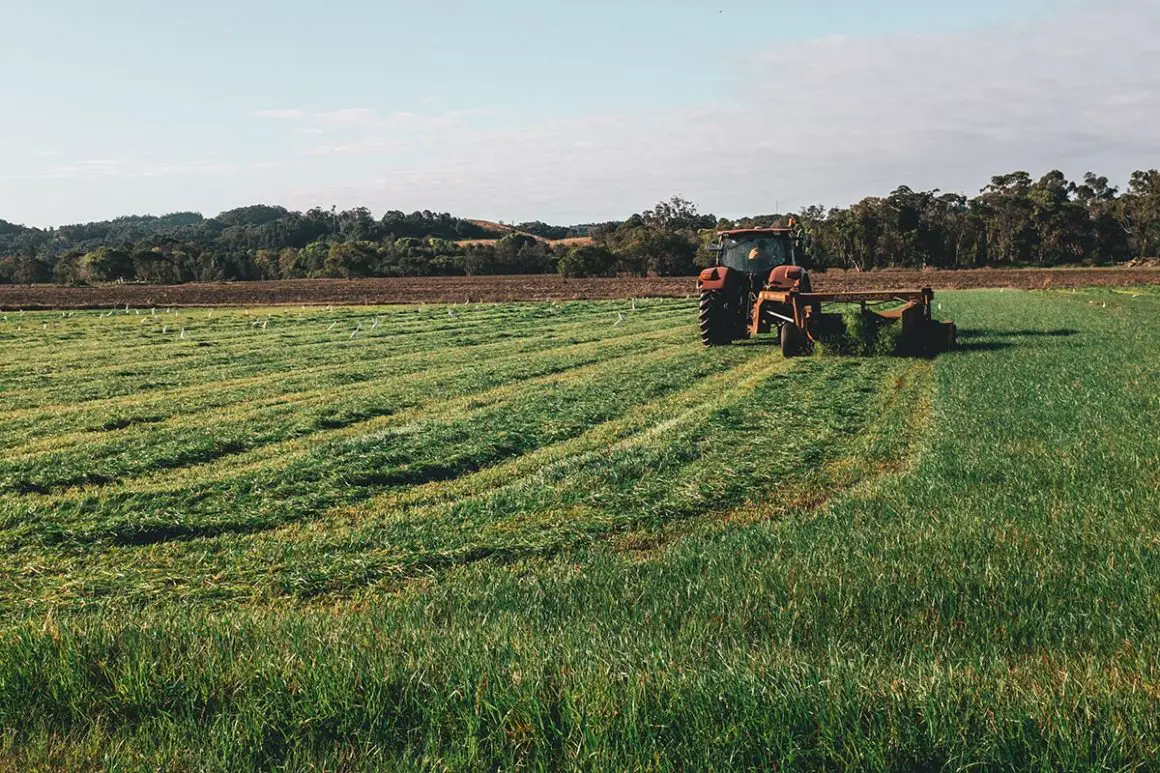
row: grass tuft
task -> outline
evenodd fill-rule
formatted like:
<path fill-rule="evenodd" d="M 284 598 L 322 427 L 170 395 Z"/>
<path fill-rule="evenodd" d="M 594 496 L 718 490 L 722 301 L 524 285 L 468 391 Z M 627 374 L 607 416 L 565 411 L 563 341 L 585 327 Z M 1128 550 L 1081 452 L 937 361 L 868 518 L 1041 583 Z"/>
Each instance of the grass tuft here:
<path fill-rule="evenodd" d="M 886 356 L 901 353 L 901 324 L 895 320 L 888 320 L 870 310 L 854 305 L 846 304 L 837 307 L 839 311 L 827 311 L 816 320 L 814 351 L 823 356 Z"/>

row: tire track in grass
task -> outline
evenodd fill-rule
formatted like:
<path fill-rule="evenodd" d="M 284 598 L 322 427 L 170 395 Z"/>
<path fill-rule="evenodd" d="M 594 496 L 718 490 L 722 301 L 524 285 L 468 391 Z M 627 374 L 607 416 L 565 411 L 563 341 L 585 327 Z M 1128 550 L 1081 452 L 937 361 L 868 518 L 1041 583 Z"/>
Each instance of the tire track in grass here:
<path fill-rule="evenodd" d="M 883 399 L 870 411 L 871 421 L 851 442 L 844 452 L 793 480 L 779 483 L 756 499 L 721 513 L 719 518 L 699 522 L 692 529 L 682 522 L 669 526 L 636 530 L 619 535 L 616 547 L 634 552 L 640 559 L 695 530 L 700 539 L 734 528 L 784 518 L 794 514 L 819 513 L 835 500 L 866 495 L 885 481 L 904 474 L 918 462 L 930 437 L 934 390 L 932 362 L 910 362 L 904 374 L 888 374 L 879 392 Z"/>

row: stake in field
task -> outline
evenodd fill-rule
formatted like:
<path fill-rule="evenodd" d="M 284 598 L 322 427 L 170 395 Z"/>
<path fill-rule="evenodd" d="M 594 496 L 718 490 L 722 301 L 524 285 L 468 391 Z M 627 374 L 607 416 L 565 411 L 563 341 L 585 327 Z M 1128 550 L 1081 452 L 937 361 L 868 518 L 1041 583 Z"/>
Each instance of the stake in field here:
<path fill-rule="evenodd" d="M 960 326 L 960 350 L 933 359 L 822 356 L 785 360 L 760 341 L 705 351 L 697 339 L 695 303 L 684 300 L 323 309 L 179 310 L 4 314 L 0 335 L 0 767 L 157 766 L 188 769 L 266 767 L 711 767 L 1153 767 L 1160 763 L 1160 443 L 1160 292 L 948 292 L 937 299 Z"/>

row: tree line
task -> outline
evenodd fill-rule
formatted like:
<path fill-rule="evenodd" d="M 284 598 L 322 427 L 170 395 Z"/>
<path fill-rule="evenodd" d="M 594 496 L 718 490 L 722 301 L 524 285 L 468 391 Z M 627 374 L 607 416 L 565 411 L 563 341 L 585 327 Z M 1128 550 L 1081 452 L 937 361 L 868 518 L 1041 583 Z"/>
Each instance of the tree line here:
<path fill-rule="evenodd" d="M 593 244 L 565 255 L 558 265 L 562 272 L 575 275 L 611 275 L 622 273 L 690 274 L 715 260 L 707 248 L 715 230 L 786 225 L 793 219 L 807 235 L 804 263 L 815 269 L 943 268 L 948 269 L 1000 266 L 1110 265 L 1128 262 L 1135 258 L 1160 256 L 1160 171 L 1135 171 L 1123 193 L 1106 178 L 1088 172 L 1081 182 L 1069 181 L 1061 171 L 1051 171 L 1037 180 L 1024 171 L 995 176 L 979 194 L 970 198 L 960 194 L 913 190 L 903 185 L 884 197 L 868 197 L 849 207 L 812 206 L 795 213 L 778 213 L 730 220 L 698 215 L 694 205 L 677 198 L 616 225 L 592 228 Z"/>
<path fill-rule="evenodd" d="M 1021 171 L 993 177 L 990 183 L 974 198 L 936 191 L 916 192 L 904 185 L 885 197 L 867 198 L 850 207 L 825 210 L 812 206 L 799 215 L 812 237 L 815 255 L 822 265 L 847 268 L 914 267 L 960 268 L 1017 265 L 1104 265 L 1160 255 L 1160 171 L 1135 171 L 1124 193 L 1109 184 L 1109 178 L 1088 173 L 1081 182 L 1069 181 L 1061 171 L 1051 171 L 1037 180 Z"/>
<path fill-rule="evenodd" d="M 1135 171 L 1123 192 L 1092 172 L 1076 183 L 1055 170 L 1036 180 L 1022 171 L 997 176 L 975 197 L 900 187 L 885 197 L 868 197 L 848 207 L 811 206 L 797 213 L 777 213 L 732 220 L 699 213 L 695 205 L 677 197 L 621 221 L 558 227 L 534 220 L 505 233 L 445 213 L 389 211 L 377 219 L 367 209 L 290 211 L 282 207 L 259 205 L 230 210 L 209 219 L 189 211 L 160 216 L 129 216 L 107 221 L 45 229 L 23 227 L 0 219 L 0 283 L 180 282 L 337 277 L 510 274 L 558 272 L 567 276 L 612 276 L 620 274 L 690 275 L 713 259 L 706 247 L 716 229 L 786 224 L 791 214 L 808 235 L 807 263 L 814 268 L 954 268 L 1031 265 L 1113 264 L 1160 254 L 1160 171 Z M 580 236 L 592 237 L 588 243 L 553 242 Z"/>

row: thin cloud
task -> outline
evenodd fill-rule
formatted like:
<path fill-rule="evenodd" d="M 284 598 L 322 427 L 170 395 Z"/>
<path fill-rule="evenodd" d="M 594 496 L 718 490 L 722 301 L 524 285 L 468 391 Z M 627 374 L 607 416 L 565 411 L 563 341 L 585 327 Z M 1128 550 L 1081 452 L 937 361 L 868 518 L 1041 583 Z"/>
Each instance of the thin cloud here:
<path fill-rule="evenodd" d="M 268 164 L 251 164 L 241 165 L 212 161 L 203 161 L 148 163 L 136 160 L 83 160 L 50 168 L 38 174 L 24 175 L 18 179 L 81 179 L 104 178 L 139 178 L 163 176 L 178 176 L 194 174 L 225 174 L 247 169 L 260 169 Z"/>
<path fill-rule="evenodd" d="M 298 152 L 300 156 L 361 156 L 376 157 L 382 160 L 425 151 L 440 153 L 445 145 L 456 142 L 478 119 L 493 115 L 489 110 L 451 110 L 430 114 L 401 111 L 385 113 L 369 108 L 345 108 L 340 110 L 312 112 L 300 111 L 275 111 L 279 118 L 291 118 L 294 125 L 292 137 L 309 138 L 310 145 L 299 145 Z"/>
<path fill-rule="evenodd" d="M 435 129 L 447 129 L 466 125 L 475 119 L 493 115 L 492 111 L 479 109 L 467 110 L 448 110 L 433 114 L 412 112 L 403 110 L 388 113 L 384 113 L 372 108 L 358 107 L 326 111 L 282 110 L 263 110 L 251 112 L 251 117 L 296 122 L 298 133 L 335 133 L 351 130 L 371 131 L 376 130 L 404 130 L 425 131 Z"/>
<path fill-rule="evenodd" d="M 266 109 L 255 111 L 251 113 L 252 117 L 264 119 L 285 120 L 299 120 L 303 118 L 308 114 L 304 111 L 299 109 Z"/>
<path fill-rule="evenodd" d="M 350 143 L 327 145 L 316 145 L 310 151 L 311 155 L 322 156 L 363 156 L 367 155 L 384 156 L 395 156 L 407 153 L 414 148 L 413 144 L 407 141 L 385 137 L 368 137 Z"/>
<path fill-rule="evenodd" d="M 355 107 L 326 111 L 310 111 L 299 109 L 266 109 L 253 111 L 249 114 L 254 118 L 284 121 L 290 121 L 333 126 L 354 125 L 358 126 L 370 124 L 380 123 L 382 118 L 376 109 Z"/>
<path fill-rule="evenodd" d="M 431 207 L 495 217 L 576 220 L 621 216 L 681 190 L 711 212 L 741 214 L 822 203 L 844 205 L 867 195 L 884 194 L 899 184 L 973 192 L 994 174 L 1019 168 L 1041 173 L 1057 166 L 1075 177 L 1090 169 L 1121 179 L 1160 156 L 1160 11 L 1140 0 L 1122 0 L 1097 7 L 1088 5 L 1040 22 L 947 35 L 903 35 L 875 38 L 834 37 L 783 46 L 747 60 L 736 94 L 686 109 L 591 116 L 489 132 L 473 131 L 468 123 L 446 127 L 428 136 L 424 154 L 402 168 L 367 170 L 368 180 L 316 191 L 340 203 L 387 207 Z"/>
<path fill-rule="evenodd" d="M 378 123 L 382 120 L 378 111 L 370 108 L 348 108 L 331 111 L 312 113 L 308 118 L 319 123 L 340 126 L 361 126 Z"/>

